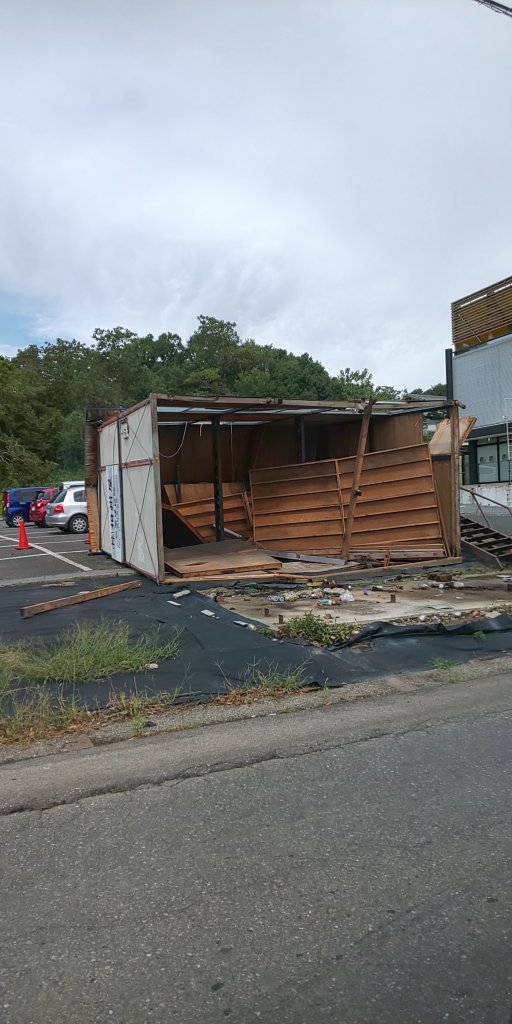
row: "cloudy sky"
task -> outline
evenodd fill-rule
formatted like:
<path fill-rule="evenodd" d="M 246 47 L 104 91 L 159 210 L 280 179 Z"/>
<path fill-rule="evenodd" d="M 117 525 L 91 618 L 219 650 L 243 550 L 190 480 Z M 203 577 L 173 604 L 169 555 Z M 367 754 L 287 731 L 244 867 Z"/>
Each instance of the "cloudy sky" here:
<path fill-rule="evenodd" d="M 313 354 L 334 373 L 341 367 L 370 368 L 377 382 L 409 387 L 430 384 L 444 376 L 444 350 L 450 343 L 450 301 L 512 273 L 512 75 L 512 21 L 469 0 L 71 0 L 4 0 L 0 3 L 1 31 L 0 93 L 2 137 L 0 164 L 0 353 L 9 354 L 30 341 L 72 336 L 88 341 L 94 327 L 125 326 L 140 332 L 174 330 L 187 337 L 199 312 L 236 321 L 242 336 Z"/>

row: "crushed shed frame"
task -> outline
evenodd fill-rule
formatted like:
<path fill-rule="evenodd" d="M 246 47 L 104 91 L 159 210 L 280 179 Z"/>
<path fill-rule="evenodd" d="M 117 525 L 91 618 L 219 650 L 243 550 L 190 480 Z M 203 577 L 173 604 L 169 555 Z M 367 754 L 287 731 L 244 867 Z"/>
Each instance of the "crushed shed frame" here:
<path fill-rule="evenodd" d="M 86 420 L 86 480 L 91 530 L 91 550 L 103 552 L 161 583 L 167 579 L 166 560 L 169 549 L 238 537 L 249 538 L 263 549 L 273 523 L 283 523 L 282 537 L 276 529 L 274 549 L 309 552 L 337 554 L 348 559 L 354 554 L 381 553 L 387 565 L 401 553 L 439 553 L 439 561 L 460 558 L 458 438 L 458 403 L 447 399 L 403 402 L 363 401 L 316 401 L 153 394 L 130 409 L 91 411 Z M 423 415 L 443 408 L 451 443 L 441 454 L 430 453 L 423 436 Z M 264 477 L 288 480 L 273 516 L 272 487 L 263 487 Z M 314 485 L 315 474 L 324 482 Z"/>

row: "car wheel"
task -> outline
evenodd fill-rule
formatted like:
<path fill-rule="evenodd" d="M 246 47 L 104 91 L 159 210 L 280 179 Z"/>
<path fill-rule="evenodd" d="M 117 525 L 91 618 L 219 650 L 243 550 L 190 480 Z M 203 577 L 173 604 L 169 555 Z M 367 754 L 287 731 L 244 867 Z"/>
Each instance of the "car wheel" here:
<path fill-rule="evenodd" d="M 68 527 L 68 531 L 75 534 L 82 534 L 87 532 L 88 528 L 88 521 L 86 516 L 78 514 L 72 517 L 69 522 Z"/>
<path fill-rule="evenodd" d="M 24 522 L 24 516 L 20 513 L 15 513 L 8 522 L 8 525 L 17 528 Z"/>

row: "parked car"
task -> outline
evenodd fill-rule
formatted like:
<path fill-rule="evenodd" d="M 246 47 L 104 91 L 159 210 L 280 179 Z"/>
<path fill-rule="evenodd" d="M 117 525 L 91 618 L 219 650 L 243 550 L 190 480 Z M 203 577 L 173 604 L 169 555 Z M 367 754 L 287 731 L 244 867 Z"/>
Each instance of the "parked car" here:
<path fill-rule="evenodd" d="M 41 527 L 46 526 L 46 515 L 47 507 L 50 502 L 56 501 L 58 495 L 61 491 L 66 490 L 71 487 L 85 487 L 84 481 L 69 481 L 62 482 L 53 487 L 44 489 L 38 492 L 35 499 L 30 506 L 30 521 Z"/>
<path fill-rule="evenodd" d="M 46 488 L 40 487 L 20 488 L 11 488 L 4 491 L 2 501 L 3 509 L 6 525 L 10 527 L 19 527 L 21 523 L 30 521 L 30 508 L 38 493 Z"/>
<path fill-rule="evenodd" d="M 58 527 L 62 530 L 77 534 L 82 534 L 88 532 L 88 519 L 85 486 L 77 488 L 71 487 L 59 492 L 55 499 L 46 506 L 46 525 L 53 527 Z"/>
<path fill-rule="evenodd" d="M 30 506 L 30 513 L 29 517 L 31 522 L 35 523 L 39 527 L 44 527 L 46 524 L 46 512 L 48 504 L 55 499 L 62 489 L 61 485 L 56 487 L 41 489 L 36 495 L 35 499 Z"/>

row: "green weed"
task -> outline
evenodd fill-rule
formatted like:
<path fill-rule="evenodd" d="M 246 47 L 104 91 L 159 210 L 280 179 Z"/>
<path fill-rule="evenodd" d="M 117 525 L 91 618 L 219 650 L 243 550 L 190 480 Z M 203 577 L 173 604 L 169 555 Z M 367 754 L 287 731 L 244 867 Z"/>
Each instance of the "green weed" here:
<path fill-rule="evenodd" d="M 280 633 L 292 638 L 302 637 L 312 643 L 323 647 L 338 643 L 345 643 L 350 640 L 354 627 L 345 623 L 332 622 L 323 617 L 312 612 L 308 612 L 301 616 L 292 617 L 280 627 Z"/>
<path fill-rule="evenodd" d="M 448 659 L 438 658 L 431 659 L 431 663 L 436 669 L 445 670 L 455 667 L 457 663 L 453 661 Z"/>

